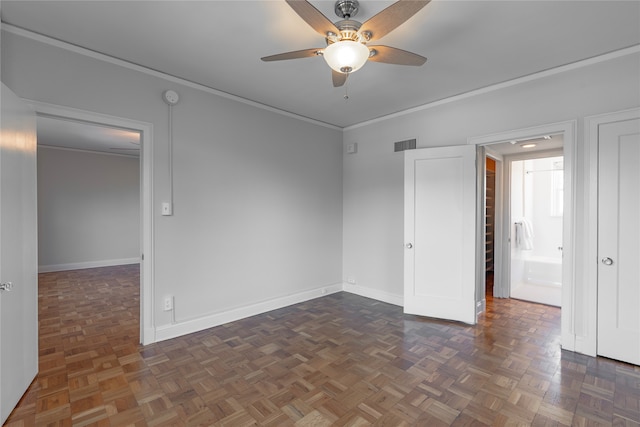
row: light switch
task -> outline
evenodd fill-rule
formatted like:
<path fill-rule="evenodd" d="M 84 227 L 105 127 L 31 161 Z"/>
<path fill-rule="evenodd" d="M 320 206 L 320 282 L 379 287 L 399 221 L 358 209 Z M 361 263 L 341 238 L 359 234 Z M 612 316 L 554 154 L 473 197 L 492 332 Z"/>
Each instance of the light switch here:
<path fill-rule="evenodd" d="M 165 216 L 171 216 L 172 214 L 172 207 L 170 202 L 163 202 L 162 205 L 162 215 Z"/>

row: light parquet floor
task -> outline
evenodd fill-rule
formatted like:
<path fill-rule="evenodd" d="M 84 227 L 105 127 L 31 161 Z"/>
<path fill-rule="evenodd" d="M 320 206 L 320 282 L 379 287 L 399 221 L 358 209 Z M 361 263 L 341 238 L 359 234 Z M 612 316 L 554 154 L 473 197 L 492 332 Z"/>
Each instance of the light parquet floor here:
<path fill-rule="evenodd" d="M 537 426 L 640 425 L 640 367 L 560 350 L 560 309 L 514 300 L 488 300 L 487 311 L 476 326 L 403 315 L 402 308 L 346 293 L 339 293 L 145 347 L 139 346 L 139 273 L 137 265 L 41 274 L 39 278 L 40 373 L 6 423 L 7 426 L 57 425 L 64 426 L 179 426 L 204 425 L 239 426 L 435 426 L 532 425 Z"/>

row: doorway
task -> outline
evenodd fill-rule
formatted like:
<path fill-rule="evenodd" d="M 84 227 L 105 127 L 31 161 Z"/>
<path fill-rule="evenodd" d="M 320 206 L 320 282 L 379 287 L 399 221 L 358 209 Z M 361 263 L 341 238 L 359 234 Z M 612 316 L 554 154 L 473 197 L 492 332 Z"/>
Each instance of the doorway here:
<path fill-rule="evenodd" d="M 114 130 L 120 132 L 127 132 L 139 135 L 139 146 L 130 145 L 126 148 L 139 148 L 139 196 L 138 257 L 140 264 L 140 343 L 145 344 L 155 343 L 155 334 L 153 310 L 153 270 L 152 219 L 152 125 L 148 123 L 112 116 L 33 101 L 28 101 L 36 112 L 38 118 L 49 118 L 64 122 L 88 124 Z"/>
<path fill-rule="evenodd" d="M 563 134 L 557 134 L 493 144 L 486 147 L 485 197 L 486 231 L 485 240 L 486 284 L 486 296 L 507 297 L 561 307 L 561 298 L 564 207 L 564 177 Z"/>
<path fill-rule="evenodd" d="M 575 171 L 574 167 L 576 146 L 576 121 L 569 121 L 520 129 L 482 136 L 468 138 L 468 144 L 484 147 L 488 156 L 502 163 L 502 167 L 496 166 L 496 177 L 501 171 L 505 179 L 497 179 L 496 186 L 503 184 L 502 190 L 496 189 L 496 199 L 503 196 L 503 203 L 497 202 L 494 228 L 496 236 L 494 242 L 493 297 L 502 298 L 510 297 L 510 287 L 511 268 L 510 261 L 513 230 L 510 223 L 510 206 L 505 200 L 509 192 L 508 168 L 510 157 L 526 149 L 520 146 L 529 140 L 540 139 L 544 140 L 529 149 L 529 153 L 536 153 L 534 157 L 544 157 L 544 154 L 553 155 L 562 150 L 559 155 L 563 155 L 563 179 L 564 191 L 562 195 L 563 204 L 562 231 L 562 280 L 561 297 L 562 319 L 562 347 L 569 350 L 575 349 L 575 337 L 572 320 L 574 315 L 573 301 L 575 292 L 573 267 L 574 263 L 574 208 L 575 200 L 574 195 Z M 561 135 L 561 142 L 549 140 L 543 137 Z M 481 243 L 485 244 L 486 235 L 483 230 Z M 499 250 L 503 254 L 499 257 L 494 253 Z M 486 296 L 486 286 L 482 291 Z M 483 196 L 482 203 L 487 202 Z"/>
<path fill-rule="evenodd" d="M 508 197 L 509 203 L 511 236 L 510 255 L 510 297 L 560 307 L 561 303 L 562 268 L 563 184 L 563 156 L 559 152 L 552 156 L 548 153 L 540 154 L 545 157 L 528 158 L 521 160 L 511 159 L 509 163 L 510 193 Z"/>
<path fill-rule="evenodd" d="M 127 129 L 41 115 L 37 117 L 38 145 L 38 260 L 40 273 L 134 264 L 140 264 L 140 132 Z"/>

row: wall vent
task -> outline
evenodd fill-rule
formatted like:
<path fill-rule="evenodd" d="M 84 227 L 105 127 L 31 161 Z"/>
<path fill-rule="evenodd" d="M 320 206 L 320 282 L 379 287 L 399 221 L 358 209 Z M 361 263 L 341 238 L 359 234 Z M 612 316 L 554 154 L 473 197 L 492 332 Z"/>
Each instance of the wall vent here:
<path fill-rule="evenodd" d="M 400 141 L 394 143 L 394 152 L 398 152 L 403 151 L 414 149 L 416 148 L 416 139 L 410 139 L 408 140 Z"/>

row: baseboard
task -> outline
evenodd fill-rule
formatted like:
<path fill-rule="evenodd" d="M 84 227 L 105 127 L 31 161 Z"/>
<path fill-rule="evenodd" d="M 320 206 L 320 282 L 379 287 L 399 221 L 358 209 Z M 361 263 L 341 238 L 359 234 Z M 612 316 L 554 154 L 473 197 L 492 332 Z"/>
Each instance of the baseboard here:
<path fill-rule="evenodd" d="M 484 298 L 480 301 L 476 302 L 476 316 L 486 311 L 486 299 Z"/>
<path fill-rule="evenodd" d="M 178 337 L 238 320 L 306 301 L 342 291 L 343 289 L 342 282 L 322 287 L 261 302 L 242 307 L 235 308 L 227 311 L 215 313 L 198 318 L 178 322 L 174 324 L 159 326 L 155 331 L 155 338 L 156 342 Z"/>
<path fill-rule="evenodd" d="M 579 336 L 575 335 L 575 343 L 573 351 L 584 354 L 589 356 L 596 357 L 597 355 L 597 346 L 595 340 L 589 339 L 591 337 Z M 568 349 L 570 348 L 562 347 Z"/>
<path fill-rule="evenodd" d="M 74 263 L 51 265 L 40 265 L 37 272 L 41 273 L 63 271 L 84 269 L 101 267 L 105 267 L 122 265 L 135 264 L 140 263 L 140 258 L 127 258 L 123 259 L 116 259 L 97 261 Z"/>
<path fill-rule="evenodd" d="M 383 291 L 368 288 L 352 284 L 347 283 L 343 283 L 343 289 L 344 291 L 368 298 L 374 299 L 383 302 L 403 307 L 404 305 L 404 296 L 402 295 L 394 294 Z"/>
<path fill-rule="evenodd" d="M 143 333 L 144 334 L 141 338 L 141 344 L 144 345 L 148 345 L 154 343 L 156 340 L 155 336 L 156 332 L 154 328 L 150 327 L 145 327 Z"/>

